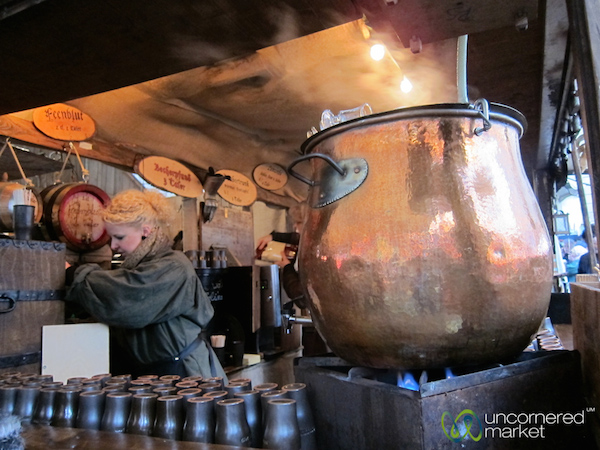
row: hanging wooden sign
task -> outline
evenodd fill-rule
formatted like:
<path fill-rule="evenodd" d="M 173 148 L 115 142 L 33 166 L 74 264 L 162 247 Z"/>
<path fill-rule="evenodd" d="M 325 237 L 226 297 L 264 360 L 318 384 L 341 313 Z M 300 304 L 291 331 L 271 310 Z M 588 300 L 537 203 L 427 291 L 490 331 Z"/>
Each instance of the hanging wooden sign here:
<path fill-rule="evenodd" d="M 70 141 L 82 141 L 88 139 L 94 135 L 95 131 L 95 124 L 92 118 L 78 109 L 68 105 L 59 103 L 40 107 L 33 111 L 33 123 L 38 130 L 46 135 L 55 139 Z"/>
<path fill-rule="evenodd" d="M 203 187 L 200 181 L 192 171 L 182 164 L 168 158 L 156 156 L 150 156 L 142 159 L 135 164 L 134 169 L 136 173 L 149 183 L 156 187 L 183 197 L 192 198 L 196 198 L 203 194 Z"/>
<path fill-rule="evenodd" d="M 257 191 L 256 187 L 252 181 L 241 173 L 231 170 L 221 170 L 215 173 L 230 177 L 230 180 L 225 180 L 217 192 L 223 199 L 237 206 L 249 206 L 257 199 Z"/>
<path fill-rule="evenodd" d="M 284 168 L 276 164 L 270 163 L 264 163 L 256 166 L 253 172 L 253 178 L 257 185 L 262 188 L 268 190 L 276 190 L 282 188 L 288 182 L 288 177 Z"/>

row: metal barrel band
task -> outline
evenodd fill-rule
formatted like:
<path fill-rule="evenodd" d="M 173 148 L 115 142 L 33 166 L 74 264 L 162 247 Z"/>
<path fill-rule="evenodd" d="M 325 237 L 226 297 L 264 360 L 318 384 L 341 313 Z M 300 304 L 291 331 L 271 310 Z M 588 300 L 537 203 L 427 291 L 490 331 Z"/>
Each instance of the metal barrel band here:
<path fill-rule="evenodd" d="M 10 299 L 15 302 L 20 301 L 42 301 L 63 300 L 65 295 L 65 290 L 0 290 L 0 299 Z"/>
<path fill-rule="evenodd" d="M 38 352 L 34 352 L 19 354 L 3 356 L 0 357 L 0 369 L 9 368 L 26 365 L 38 363 L 41 361 L 41 351 L 36 351 Z"/>

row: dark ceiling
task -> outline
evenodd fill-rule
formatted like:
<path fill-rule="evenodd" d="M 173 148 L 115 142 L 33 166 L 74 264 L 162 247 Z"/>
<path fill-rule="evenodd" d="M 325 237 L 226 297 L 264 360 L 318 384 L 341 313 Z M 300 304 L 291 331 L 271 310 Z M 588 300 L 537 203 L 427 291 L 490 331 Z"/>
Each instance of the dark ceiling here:
<path fill-rule="evenodd" d="M 494 0 L 336 0 L 324 2 L 313 0 L 152 0 L 35 0 L 3 2 L 0 32 L 0 83 L 2 87 L 0 114 L 14 113 L 53 103 L 68 101 L 96 119 L 97 133 L 94 138 L 105 149 L 125 149 L 146 154 L 161 154 L 204 169 L 215 163 L 207 152 L 176 148 L 176 136 L 163 131 L 163 146 L 155 135 L 149 142 L 139 138 L 144 131 L 140 121 L 126 129 L 127 120 L 119 118 L 138 115 L 136 108 L 163 122 L 172 121 L 180 129 L 192 126 L 206 140 L 199 140 L 198 148 L 230 149 L 233 141 L 212 136 L 208 144 L 205 137 L 228 126 L 240 135 L 237 139 L 253 140 L 257 155 L 251 165 L 235 167 L 236 157 L 220 159 L 227 167 L 247 174 L 254 163 L 275 162 L 284 165 L 296 156 L 311 124 L 317 124 L 322 110 L 357 106 L 357 102 L 347 106 L 353 86 L 339 97 L 300 99 L 290 80 L 307 80 L 315 93 L 321 80 L 336 83 L 335 77 L 358 78 L 366 69 L 335 55 L 328 62 L 329 72 L 303 71 L 307 64 L 293 63 L 300 44 L 306 54 L 321 52 L 331 29 L 362 19 L 375 36 L 385 42 L 395 58 L 411 62 L 402 69 L 410 77 L 425 56 L 461 35 L 468 35 L 467 77 L 470 101 L 481 97 L 516 108 L 526 116 L 529 126 L 521 142 L 524 165 L 529 176 L 546 165 L 561 80 L 567 30 L 566 10 L 562 1 L 512 0 L 500 3 Z M 120 88 L 136 84 L 136 94 L 151 95 L 151 100 L 119 100 Z M 372 98 L 373 82 L 362 98 L 380 108 L 390 108 L 389 104 Z M 21 135 L 0 119 L 0 134 L 22 139 Z M 421 54 L 408 51 L 411 37 L 418 37 L 423 45 Z M 241 104 L 252 110 L 242 118 L 235 109 Z M 180 116 L 175 122 L 168 114 L 175 105 Z M 183 84 L 197 83 L 193 95 Z M 118 119 L 122 128 L 110 123 L 109 116 Z M 133 127 L 140 129 L 137 138 L 128 133 Z M 287 125 L 279 125 L 273 117 L 284 118 Z M 170 97 L 156 87 L 170 88 Z M 181 114 L 193 110 L 195 119 Z M 176 79 L 167 76 L 180 73 Z"/>
<path fill-rule="evenodd" d="M 362 17 L 352 1 L 346 0 L 327 1 L 233 0 L 88 0 L 24 0 L 17 3 L 32 5 L 3 20 L 0 29 L 0 52 L 3 66 L 0 77 L 4 95 L 0 107 L 1 114 L 86 96 L 134 84 L 190 69 L 250 55 L 256 50 Z"/>

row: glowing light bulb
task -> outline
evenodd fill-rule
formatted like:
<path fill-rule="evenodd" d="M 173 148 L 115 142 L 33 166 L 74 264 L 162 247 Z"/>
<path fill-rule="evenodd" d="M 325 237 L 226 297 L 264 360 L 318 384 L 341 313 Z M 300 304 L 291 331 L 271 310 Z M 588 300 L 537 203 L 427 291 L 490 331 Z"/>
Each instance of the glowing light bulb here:
<path fill-rule="evenodd" d="M 385 55 L 386 51 L 385 45 L 381 44 L 375 44 L 371 47 L 370 51 L 370 55 L 373 60 L 378 61 L 382 60 Z"/>
<path fill-rule="evenodd" d="M 411 91 L 413 87 L 412 83 L 410 82 L 406 76 L 404 76 L 400 84 L 400 88 L 402 92 L 407 93 Z"/>

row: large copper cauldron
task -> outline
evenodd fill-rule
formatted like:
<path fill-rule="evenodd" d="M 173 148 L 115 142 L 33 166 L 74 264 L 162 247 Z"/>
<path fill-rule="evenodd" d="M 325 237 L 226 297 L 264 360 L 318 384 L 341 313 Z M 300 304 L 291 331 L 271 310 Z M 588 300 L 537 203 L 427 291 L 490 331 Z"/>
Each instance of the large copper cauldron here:
<path fill-rule="evenodd" d="M 299 271 L 316 328 L 337 355 L 356 365 L 380 368 L 430 368 L 496 362 L 518 355 L 530 343 L 547 311 L 551 292 L 553 269 L 550 239 L 537 202 L 525 174 L 519 154 L 519 140 L 524 130 L 524 117 L 512 108 L 483 101 L 473 106 L 457 104 L 427 106 L 395 110 L 342 123 L 315 134 L 302 145 L 304 155 L 290 165 L 289 173 L 311 185 L 308 199 L 310 206 L 299 247 Z M 313 174 L 302 174 L 293 167 L 309 158 Z"/>

